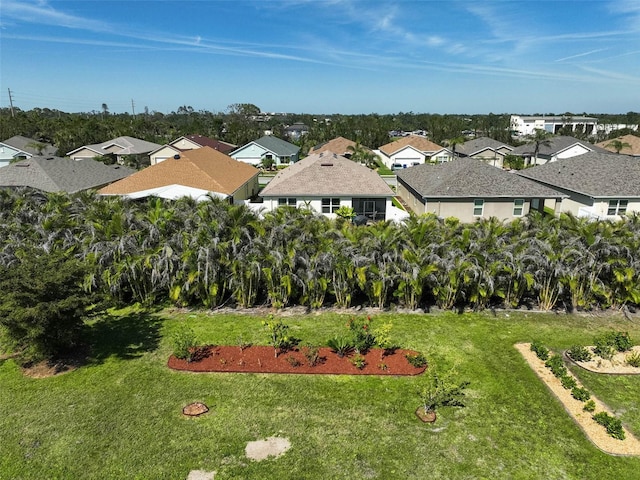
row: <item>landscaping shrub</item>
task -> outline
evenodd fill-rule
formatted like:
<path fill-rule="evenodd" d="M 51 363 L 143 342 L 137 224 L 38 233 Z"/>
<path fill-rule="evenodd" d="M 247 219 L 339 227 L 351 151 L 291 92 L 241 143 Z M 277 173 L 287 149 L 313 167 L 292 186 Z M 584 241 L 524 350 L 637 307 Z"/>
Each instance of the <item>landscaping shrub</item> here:
<path fill-rule="evenodd" d="M 614 347 L 620 352 L 624 352 L 629 351 L 633 347 L 633 343 L 628 333 L 629 332 L 623 332 L 619 331 L 614 333 L 613 338 Z"/>
<path fill-rule="evenodd" d="M 352 340 L 351 343 L 355 351 L 364 354 L 375 345 L 375 337 L 371 328 L 371 317 L 364 319 L 350 318 L 347 324 L 351 333 Z"/>
<path fill-rule="evenodd" d="M 588 362 L 592 357 L 592 353 L 587 348 L 583 346 L 575 345 L 570 348 L 567 353 L 572 360 L 579 362 Z"/>
<path fill-rule="evenodd" d="M 583 410 L 587 412 L 594 412 L 596 407 L 594 400 L 589 400 L 584 403 Z"/>
<path fill-rule="evenodd" d="M 621 352 L 629 351 L 633 347 L 633 343 L 628 333 L 629 332 L 613 331 L 595 337 L 594 342 L 594 353 L 599 356 L 605 359 L 611 359 L 616 351 Z"/>
<path fill-rule="evenodd" d="M 308 366 L 312 367 L 318 364 L 320 359 L 319 354 L 319 347 L 316 346 L 304 345 L 301 350 L 307 362 Z"/>
<path fill-rule="evenodd" d="M 301 362 L 293 356 L 290 355 L 286 357 L 287 362 L 293 367 L 295 368 L 300 366 L 301 364 Z"/>
<path fill-rule="evenodd" d="M 366 363 L 365 358 L 359 353 L 355 354 L 350 360 L 350 361 L 355 367 L 359 369 L 363 369 L 365 367 Z"/>
<path fill-rule="evenodd" d="M 549 358 L 549 352 L 548 348 L 547 348 L 538 341 L 533 341 L 530 348 L 537 356 L 540 360 L 545 361 Z"/>
<path fill-rule="evenodd" d="M 435 368 L 431 367 L 425 377 L 425 380 L 416 392 L 420 398 L 425 412 L 435 411 L 439 406 L 449 406 L 464 407 L 462 400 L 465 394 L 464 391 L 469 384 L 468 381 L 459 382 L 454 380 L 455 374 L 455 370 L 442 374 Z"/>
<path fill-rule="evenodd" d="M 584 388 L 578 387 L 576 386 L 572 388 L 572 392 L 571 393 L 574 398 L 579 401 L 583 401 L 584 402 L 590 399 L 590 395 L 589 391 Z"/>
<path fill-rule="evenodd" d="M 576 379 L 569 375 L 565 375 L 561 377 L 560 376 L 561 383 L 564 389 L 570 390 L 574 389 L 577 385 Z"/>
<path fill-rule="evenodd" d="M 327 341 L 327 344 L 332 350 L 335 353 L 340 357 L 344 357 L 353 351 L 354 347 L 350 340 L 345 337 L 333 337 Z"/>
<path fill-rule="evenodd" d="M 640 366 L 640 352 L 635 352 L 631 354 L 626 356 L 625 360 L 627 364 L 633 367 L 639 368 Z"/>
<path fill-rule="evenodd" d="M 290 328 L 280 320 L 275 320 L 271 314 L 268 321 L 263 321 L 262 324 L 265 328 L 267 330 L 268 338 L 270 345 L 274 347 L 274 356 L 277 357 L 279 351 L 285 351 L 292 347 L 292 339 L 286 335 L 286 331 Z"/>
<path fill-rule="evenodd" d="M 173 353 L 176 358 L 186 360 L 191 363 L 194 353 L 197 346 L 197 342 L 195 333 L 191 328 L 184 324 L 183 324 L 178 327 L 178 329 L 172 334 L 171 339 L 173 346 Z"/>
<path fill-rule="evenodd" d="M 612 437 L 621 440 L 625 440 L 625 433 L 622 427 L 621 420 L 610 415 L 606 412 L 599 412 L 592 417 L 598 424 L 603 425 L 606 429 L 608 434 Z"/>
<path fill-rule="evenodd" d="M 417 368 L 421 368 L 426 366 L 427 364 L 427 358 L 421 353 L 419 353 L 411 354 L 410 353 L 405 355 L 405 357 L 409 363 L 413 366 Z"/>
<path fill-rule="evenodd" d="M 567 374 L 567 370 L 564 364 L 561 356 L 557 355 L 553 355 L 545 362 L 545 366 L 549 368 L 554 375 L 559 378 L 563 377 Z"/>

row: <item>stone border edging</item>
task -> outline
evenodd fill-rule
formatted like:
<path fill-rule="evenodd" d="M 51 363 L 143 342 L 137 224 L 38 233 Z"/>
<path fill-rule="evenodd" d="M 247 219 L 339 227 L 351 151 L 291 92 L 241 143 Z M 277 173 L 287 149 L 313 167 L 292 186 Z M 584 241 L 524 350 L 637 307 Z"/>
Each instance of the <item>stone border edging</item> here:
<path fill-rule="evenodd" d="M 559 401 L 572 418 L 580 427 L 591 442 L 599 449 L 605 453 L 618 456 L 640 456 L 640 442 L 627 428 L 623 427 L 626 436 L 625 440 L 614 439 L 607 433 L 605 428 L 594 421 L 591 413 L 583 411 L 583 402 L 579 401 L 572 397 L 571 392 L 563 387 L 560 380 L 554 376 L 551 372 L 530 348 L 531 343 L 520 343 L 514 345 L 532 369 Z M 591 398 L 596 405 L 596 412 L 605 411 L 611 414 L 611 410 L 607 406 L 592 395 Z M 581 383 L 576 378 L 577 386 L 582 387 Z"/>

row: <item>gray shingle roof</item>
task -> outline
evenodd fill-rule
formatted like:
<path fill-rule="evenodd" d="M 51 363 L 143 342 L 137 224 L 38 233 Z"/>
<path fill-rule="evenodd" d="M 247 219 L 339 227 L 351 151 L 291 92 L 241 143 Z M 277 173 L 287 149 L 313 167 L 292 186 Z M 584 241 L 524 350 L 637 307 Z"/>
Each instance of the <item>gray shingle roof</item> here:
<path fill-rule="evenodd" d="M 35 143 L 43 143 L 45 147 L 42 152 L 42 155 L 47 156 L 55 155 L 57 152 L 57 148 L 49 144 L 43 142 L 39 142 L 31 138 L 26 137 L 17 135 L 1 142 L 10 146 L 28 153 L 32 155 L 38 155 L 38 151 L 34 148 L 28 145 Z"/>
<path fill-rule="evenodd" d="M 294 155 L 298 153 L 300 149 L 299 147 L 274 136 L 270 135 L 266 135 L 253 142 L 274 153 L 279 156 L 290 156 Z"/>
<path fill-rule="evenodd" d="M 425 198 L 439 197 L 460 198 L 475 198 L 479 197 L 490 198 L 559 198 L 565 195 L 557 191 L 487 164 L 480 160 L 468 158 L 461 158 L 438 165 L 424 164 L 397 171 L 397 179 Z"/>
<path fill-rule="evenodd" d="M 505 147 L 512 150 L 514 148 L 507 144 L 498 141 L 488 137 L 480 137 L 468 141 L 463 144 L 457 146 L 456 151 L 469 156 L 488 148 L 495 150 Z"/>
<path fill-rule="evenodd" d="M 324 152 L 319 154 L 313 154 L 279 172 L 269 184 L 259 193 L 262 197 L 285 196 L 314 196 L 323 195 L 375 197 L 385 196 L 392 197 L 393 192 L 383 179 L 375 172 L 367 167 L 330 152 Z"/>
<path fill-rule="evenodd" d="M 520 176 L 529 178 L 556 187 L 585 194 L 592 197 L 640 197 L 640 159 L 618 154 L 590 152 L 585 154 L 530 168 L 517 172 Z"/>
<path fill-rule="evenodd" d="M 14 163 L 0 169 L 0 187 L 29 187 L 48 192 L 65 192 L 72 193 L 102 186 L 131 175 L 135 170 L 122 166 L 111 166 L 89 159 L 77 161 L 66 158 L 36 156 Z"/>
<path fill-rule="evenodd" d="M 576 138 L 568 136 L 557 136 L 553 137 L 549 137 L 549 145 L 540 145 L 538 154 L 551 156 L 560 152 L 575 144 L 579 144 L 591 151 L 595 151 L 603 153 L 607 151 L 588 142 L 580 140 Z M 534 142 L 516 147 L 511 154 L 518 155 L 533 155 L 535 148 Z"/>

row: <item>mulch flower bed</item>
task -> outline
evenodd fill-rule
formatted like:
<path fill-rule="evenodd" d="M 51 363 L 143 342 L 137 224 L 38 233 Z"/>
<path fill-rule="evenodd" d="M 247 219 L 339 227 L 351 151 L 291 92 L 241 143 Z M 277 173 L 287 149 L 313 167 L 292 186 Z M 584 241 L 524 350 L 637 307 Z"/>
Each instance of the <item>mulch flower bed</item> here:
<path fill-rule="evenodd" d="M 393 375 L 398 376 L 417 375 L 425 371 L 426 367 L 417 368 L 411 365 L 406 358 L 405 354 L 417 354 L 412 350 L 398 349 L 384 354 L 383 349 L 372 349 L 363 355 L 365 362 L 364 368 L 359 369 L 351 363 L 353 354 L 341 358 L 328 347 L 320 347 L 318 353 L 318 362 L 314 365 L 310 365 L 302 350 L 298 348 L 284 352 L 279 352 L 278 356 L 274 357 L 274 348 L 269 346 L 252 346 L 241 349 L 237 346 L 208 346 L 199 348 L 195 355 L 195 359 L 190 362 L 171 356 L 168 361 L 168 366 L 175 370 L 195 372 L 273 373 L 288 374 Z"/>

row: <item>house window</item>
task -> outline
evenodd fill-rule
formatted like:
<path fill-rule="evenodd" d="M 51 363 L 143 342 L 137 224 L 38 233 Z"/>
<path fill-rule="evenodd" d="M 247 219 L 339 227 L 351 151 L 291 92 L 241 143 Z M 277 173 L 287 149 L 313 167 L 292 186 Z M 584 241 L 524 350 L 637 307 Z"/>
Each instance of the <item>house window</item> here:
<path fill-rule="evenodd" d="M 484 201 L 483 199 L 476 199 L 474 200 L 474 204 L 473 215 L 475 216 L 479 216 L 479 217 L 483 215 Z"/>
<path fill-rule="evenodd" d="M 340 199 L 338 198 L 322 198 L 322 213 L 335 213 L 335 211 L 339 209 L 340 205 Z"/>
<path fill-rule="evenodd" d="M 524 199 L 515 199 L 514 201 L 513 216 L 518 217 L 523 215 L 524 207 Z"/>
<path fill-rule="evenodd" d="M 296 207 L 297 205 L 297 199 L 295 198 L 278 198 L 278 206 L 291 206 Z"/>
<path fill-rule="evenodd" d="M 620 215 L 625 215 L 626 213 L 628 201 L 626 200 L 609 200 L 607 215 L 609 216 Z"/>

